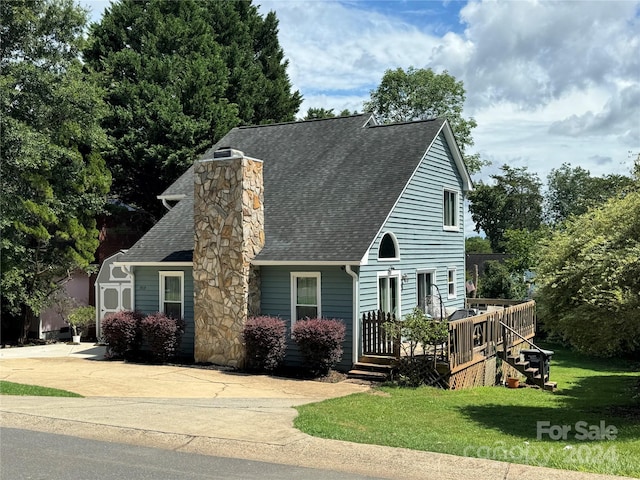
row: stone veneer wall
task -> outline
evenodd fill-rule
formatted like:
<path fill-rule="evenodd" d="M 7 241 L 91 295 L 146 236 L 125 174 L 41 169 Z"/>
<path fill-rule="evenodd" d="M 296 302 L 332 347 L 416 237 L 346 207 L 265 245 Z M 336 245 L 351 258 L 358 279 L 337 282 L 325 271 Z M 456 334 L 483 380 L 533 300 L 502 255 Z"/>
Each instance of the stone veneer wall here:
<path fill-rule="evenodd" d="M 248 316 L 259 313 L 260 297 L 259 269 L 251 266 L 250 262 L 264 246 L 263 162 L 242 156 L 242 152 L 232 151 L 233 157 L 199 161 L 195 166 L 194 215 L 195 247 L 193 257 L 195 339 L 195 361 L 238 367 L 244 366 L 245 353 L 242 338 L 243 328 Z"/>

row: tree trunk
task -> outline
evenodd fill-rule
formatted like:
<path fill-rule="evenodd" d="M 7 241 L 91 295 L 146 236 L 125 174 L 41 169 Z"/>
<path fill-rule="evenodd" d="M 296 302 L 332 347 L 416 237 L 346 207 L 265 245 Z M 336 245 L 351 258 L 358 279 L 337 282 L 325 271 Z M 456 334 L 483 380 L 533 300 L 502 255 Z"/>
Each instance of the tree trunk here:
<path fill-rule="evenodd" d="M 20 322 L 18 344 L 22 345 L 26 343 L 32 322 L 36 320 L 36 316 L 32 310 L 29 306 L 23 304 L 19 321 Z"/>

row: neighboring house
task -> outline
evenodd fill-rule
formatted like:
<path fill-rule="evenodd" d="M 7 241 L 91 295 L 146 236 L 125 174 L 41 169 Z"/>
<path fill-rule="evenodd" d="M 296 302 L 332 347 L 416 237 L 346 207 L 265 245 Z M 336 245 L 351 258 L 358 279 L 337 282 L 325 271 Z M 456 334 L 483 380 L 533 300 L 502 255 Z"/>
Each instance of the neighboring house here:
<path fill-rule="evenodd" d="M 68 325 L 65 321 L 65 317 L 69 312 L 67 311 L 62 314 L 58 311 L 60 307 L 53 305 L 43 310 L 39 316 L 39 321 L 32 322 L 30 329 L 30 335 L 36 338 L 50 340 L 56 340 L 71 339 L 71 333 Z M 62 288 L 64 293 L 62 295 L 67 298 L 68 310 L 72 309 L 72 304 L 80 306 L 90 305 L 91 299 L 91 275 L 84 271 L 80 270 L 71 271 Z"/>
<path fill-rule="evenodd" d="M 187 326 L 180 350 L 197 361 L 236 366 L 243 364 L 242 329 L 247 316 L 258 314 L 280 316 L 290 329 L 295 320 L 307 317 L 339 318 L 348 326 L 341 367 L 348 368 L 360 357 L 360 319 L 363 313 L 380 309 L 402 317 L 431 294 L 440 294 L 447 311 L 465 307 L 465 256 L 463 198 L 472 185 L 448 122 L 441 119 L 378 126 L 370 114 L 233 129 L 158 198 L 173 208 L 116 262 L 133 277 L 133 305 L 145 313 L 160 311 L 183 317 Z M 286 361 L 293 365 L 301 361 L 291 341 Z"/>
<path fill-rule="evenodd" d="M 465 255 L 466 271 L 467 277 L 470 279 L 474 279 L 477 270 L 478 278 L 481 280 L 485 273 L 485 268 L 488 261 L 496 261 L 502 263 L 508 258 L 508 254 L 496 253 L 470 253 Z"/>

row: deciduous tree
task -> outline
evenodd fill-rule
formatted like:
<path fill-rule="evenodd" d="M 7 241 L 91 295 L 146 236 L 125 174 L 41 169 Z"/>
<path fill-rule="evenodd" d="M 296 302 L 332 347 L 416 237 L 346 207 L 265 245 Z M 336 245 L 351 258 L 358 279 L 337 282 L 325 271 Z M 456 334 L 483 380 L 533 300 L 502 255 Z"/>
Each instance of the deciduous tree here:
<path fill-rule="evenodd" d="M 100 91 L 79 59 L 87 17 L 86 11 L 69 0 L 16 0 L 0 3 L 0 23 L 2 29 L 0 99 L 2 106 L 0 144 L 2 159 L 0 185 L 2 277 L 0 285 L 4 339 L 13 336 L 24 340 L 31 319 L 45 305 L 50 294 L 74 269 L 87 269 L 93 260 L 98 243 L 95 217 L 103 208 L 110 183 L 110 175 L 100 154 L 108 143 L 99 122 L 105 110 Z"/>
<path fill-rule="evenodd" d="M 308 120 L 328 118 L 332 118 L 336 117 L 335 113 L 334 113 L 333 109 L 318 108 L 310 107 L 307 112 L 303 120 Z"/>
<path fill-rule="evenodd" d="M 612 198 L 603 205 L 582 215 L 570 218 L 562 230 L 557 230 L 543 249 L 540 263 L 537 270 L 538 274 L 540 315 L 545 329 L 563 338 L 581 350 L 598 355 L 610 355 L 640 351 L 640 191 L 634 190 L 622 198 Z"/>
<path fill-rule="evenodd" d="M 410 66 L 406 71 L 401 68 L 386 70 L 379 86 L 370 92 L 370 100 L 364 103 L 364 110 L 374 113 L 379 120 L 384 123 L 412 121 L 444 117 L 449 121 L 459 147 L 464 157 L 467 168 L 470 173 L 477 173 L 484 164 L 477 155 L 470 155 L 465 151 L 474 144 L 470 131 L 478 125 L 472 117 L 466 118 L 462 116 L 466 93 L 462 81 L 458 81 L 446 71 L 437 75 L 432 69 L 417 69 Z"/>
<path fill-rule="evenodd" d="M 611 174 L 601 177 L 593 177 L 588 170 L 579 167 L 573 167 L 565 163 L 560 167 L 551 171 L 547 178 L 547 192 L 545 196 L 545 214 L 547 222 L 553 225 L 558 225 L 573 215 L 582 215 L 591 207 L 601 205 L 608 199 L 623 192 L 633 184 L 632 178 L 622 175 Z"/>
<path fill-rule="evenodd" d="M 493 184 L 478 182 L 474 191 L 470 193 L 470 209 L 477 232 L 484 231 L 494 252 L 502 253 L 505 251 L 504 236 L 506 230 L 521 230 L 534 231 L 540 228 L 542 221 L 542 204 L 541 183 L 536 174 L 528 171 L 526 167 L 518 168 L 502 165 L 502 174 L 492 174 Z"/>
<path fill-rule="evenodd" d="M 308 120 L 328 118 L 334 118 L 338 116 L 342 117 L 345 116 L 356 115 L 357 113 L 355 110 L 352 114 L 348 109 L 343 109 L 340 113 L 336 115 L 333 109 L 327 109 L 320 107 L 309 107 L 306 114 L 302 120 Z"/>
<path fill-rule="evenodd" d="M 491 245 L 489 240 L 485 238 L 478 236 L 470 237 L 465 239 L 465 254 L 475 254 L 492 253 Z"/>

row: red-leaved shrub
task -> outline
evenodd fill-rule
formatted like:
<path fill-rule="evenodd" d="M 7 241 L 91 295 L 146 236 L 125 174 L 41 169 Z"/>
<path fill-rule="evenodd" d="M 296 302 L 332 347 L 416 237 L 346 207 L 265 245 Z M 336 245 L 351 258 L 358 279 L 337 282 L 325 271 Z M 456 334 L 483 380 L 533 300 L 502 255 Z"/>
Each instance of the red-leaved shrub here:
<path fill-rule="evenodd" d="M 286 329 L 285 322 L 279 318 L 266 316 L 253 317 L 248 319 L 244 327 L 243 334 L 246 350 L 247 369 L 257 371 L 273 371 L 279 366 L 285 357 L 286 347 Z"/>
<path fill-rule="evenodd" d="M 129 350 L 137 350 L 141 342 L 141 336 L 140 323 L 144 316 L 140 311 L 120 311 L 108 315 L 101 321 L 101 328 L 104 339 L 108 346 L 107 351 L 107 357 L 121 357 Z"/>
<path fill-rule="evenodd" d="M 293 327 L 292 336 L 305 359 L 305 362 L 313 374 L 324 374 L 328 372 L 330 368 L 340 361 L 343 353 L 342 344 L 344 340 L 346 329 L 345 325 L 342 321 L 333 319 L 317 319 L 300 320 L 296 321 Z"/>
<path fill-rule="evenodd" d="M 155 359 L 163 362 L 175 355 L 185 328 L 184 321 L 172 318 L 161 312 L 146 316 L 140 323 L 143 337 L 148 343 L 151 352 Z"/>

